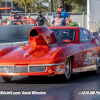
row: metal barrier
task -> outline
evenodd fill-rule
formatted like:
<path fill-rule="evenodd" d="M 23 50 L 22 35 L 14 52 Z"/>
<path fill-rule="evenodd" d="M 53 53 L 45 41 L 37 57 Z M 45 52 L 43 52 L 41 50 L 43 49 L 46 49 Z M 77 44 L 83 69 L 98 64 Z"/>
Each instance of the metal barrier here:
<path fill-rule="evenodd" d="M 29 38 L 29 31 L 35 26 L 33 25 L 10 25 L 6 26 L 0 26 L 0 40 L 6 41 L 5 40 L 19 39 L 24 39 L 25 37 L 25 39 L 28 38 Z"/>

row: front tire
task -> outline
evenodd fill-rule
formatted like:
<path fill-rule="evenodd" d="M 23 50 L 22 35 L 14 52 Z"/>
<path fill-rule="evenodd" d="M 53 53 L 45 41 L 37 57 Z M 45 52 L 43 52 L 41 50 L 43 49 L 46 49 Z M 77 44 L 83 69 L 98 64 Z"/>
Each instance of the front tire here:
<path fill-rule="evenodd" d="M 62 77 L 64 80 L 68 80 L 70 78 L 71 74 L 71 62 L 70 58 L 68 58 L 65 64 L 65 73 L 66 74 L 62 75 Z"/>
<path fill-rule="evenodd" d="M 3 80 L 8 82 L 12 80 L 11 79 L 14 77 L 12 76 L 2 76 L 2 78 Z"/>

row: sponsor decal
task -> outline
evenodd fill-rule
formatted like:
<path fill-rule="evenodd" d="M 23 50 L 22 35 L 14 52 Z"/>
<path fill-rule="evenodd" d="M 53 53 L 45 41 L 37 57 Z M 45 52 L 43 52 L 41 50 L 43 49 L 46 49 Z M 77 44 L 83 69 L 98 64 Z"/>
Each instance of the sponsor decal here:
<path fill-rule="evenodd" d="M 79 69 L 80 68 L 75 68 L 77 69 L 73 69 L 73 73 L 80 72 Z"/>
<path fill-rule="evenodd" d="M 85 66 L 86 65 L 95 64 L 96 62 L 96 60 L 90 60 L 92 61 L 84 62 L 83 66 L 84 65 Z"/>
<path fill-rule="evenodd" d="M 93 57 L 89 57 L 85 59 L 85 61 L 92 60 L 96 59 L 98 57 L 95 56 L 91 56 Z"/>
<path fill-rule="evenodd" d="M 95 65 L 97 63 L 97 59 L 95 59 L 94 61 Z"/>
<path fill-rule="evenodd" d="M 88 57 L 89 56 L 92 56 L 92 52 L 87 52 Z"/>
<path fill-rule="evenodd" d="M 84 64 L 84 66 L 87 65 L 87 62 L 84 62 L 83 66 Z"/>
<path fill-rule="evenodd" d="M 97 59 L 97 55 L 96 56 L 95 54 L 94 59 Z"/>
<path fill-rule="evenodd" d="M 86 58 L 84 64 L 82 65 L 88 65 L 96 63 L 97 55 L 94 54 L 96 54 L 96 50 L 92 51 L 94 52 L 87 52 Z"/>
<path fill-rule="evenodd" d="M 96 54 L 96 50 L 95 49 L 92 53 L 92 55 L 95 55 Z"/>
<path fill-rule="evenodd" d="M 83 72 L 84 71 L 84 67 L 83 66 L 80 70 L 80 72 Z"/>
<path fill-rule="evenodd" d="M 57 67 L 57 72 L 60 73 L 66 72 L 63 70 L 65 69 L 58 68 Z"/>
<path fill-rule="evenodd" d="M 97 70 L 97 66 L 95 65 L 91 66 L 84 67 L 76 68 L 73 69 L 73 73 L 81 72 L 90 71 Z"/>
<path fill-rule="evenodd" d="M 92 60 L 95 59 L 93 55 L 91 58 Z"/>
<path fill-rule="evenodd" d="M 92 52 L 87 52 L 86 59 L 87 59 L 92 56 Z"/>
<path fill-rule="evenodd" d="M 91 57 L 87 58 L 90 60 L 93 58 Z"/>
<path fill-rule="evenodd" d="M 88 58 L 84 60 L 87 61 L 88 61 L 88 59 Z"/>

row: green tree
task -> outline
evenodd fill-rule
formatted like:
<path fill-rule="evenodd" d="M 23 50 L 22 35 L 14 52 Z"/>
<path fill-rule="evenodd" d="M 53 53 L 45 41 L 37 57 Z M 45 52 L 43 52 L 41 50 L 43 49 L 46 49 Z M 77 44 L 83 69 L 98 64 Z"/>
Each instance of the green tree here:
<path fill-rule="evenodd" d="M 86 6 L 87 2 L 87 0 L 64 0 L 64 4 L 67 4 L 68 6 L 72 6 L 72 3 L 74 3 L 78 5 L 79 6 Z"/>
<path fill-rule="evenodd" d="M 72 7 L 73 3 L 77 4 L 77 7 L 76 5 L 77 8 L 77 12 L 79 7 L 79 11 L 82 10 L 82 7 L 86 6 L 87 2 L 87 0 L 64 0 L 65 8 L 67 8 L 67 9 L 64 10 L 71 11 L 72 11 Z M 68 8 L 69 7 L 69 10 Z M 80 7 L 81 7 L 81 8 L 80 9 Z"/>
<path fill-rule="evenodd" d="M 72 8 L 72 12 L 79 12 L 83 11 L 84 8 L 83 7 L 78 5 L 74 3 L 72 6 L 74 6 Z"/>
<path fill-rule="evenodd" d="M 77 4 L 77 7 L 83 7 L 86 6 L 87 2 L 87 0 L 58 0 L 58 6 L 63 6 L 64 4 L 64 10 L 68 12 L 68 11 L 72 11 L 72 5 L 73 3 Z M 78 9 L 79 8 L 77 8 L 77 9 Z"/>
<path fill-rule="evenodd" d="M 64 0 L 58 0 L 58 6 L 63 6 L 64 8 Z"/>
<path fill-rule="evenodd" d="M 57 10 L 58 6 L 58 1 L 56 0 L 50 0 L 49 5 L 49 9 L 52 9 L 48 11 L 55 12 Z M 51 3 L 51 4 L 50 5 L 50 3 Z"/>
<path fill-rule="evenodd" d="M 74 4 L 75 3 L 78 4 L 79 8 L 81 6 L 86 6 L 87 2 L 87 0 L 72 0 Z"/>
<path fill-rule="evenodd" d="M 49 0 L 11 0 L 15 3 L 13 4 L 18 4 L 18 8 L 19 7 L 23 9 L 25 9 L 25 11 L 28 11 L 32 13 L 39 10 L 43 11 L 48 10 L 48 8 L 45 4 L 44 6 L 45 3 L 49 3 Z"/>
<path fill-rule="evenodd" d="M 44 12 L 48 11 L 50 9 L 45 5 L 43 4 L 48 3 L 49 3 L 49 0 L 37 0 L 37 2 L 38 3 L 34 3 L 34 7 L 36 4 L 36 10 L 40 10 Z M 36 1 L 36 0 L 32 0 L 35 1 Z"/>

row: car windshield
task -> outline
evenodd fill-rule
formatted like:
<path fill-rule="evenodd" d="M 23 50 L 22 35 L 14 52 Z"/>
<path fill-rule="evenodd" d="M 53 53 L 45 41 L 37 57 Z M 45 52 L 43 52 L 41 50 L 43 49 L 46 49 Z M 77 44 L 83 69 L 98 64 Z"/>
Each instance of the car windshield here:
<path fill-rule="evenodd" d="M 64 40 L 70 40 L 66 42 L 74 42 L 75 40 L 76 30 L 74 29 L 51 29 L 51 32 L 52 30 L 55 35 L 57 39 L 57 42 Z"/>

